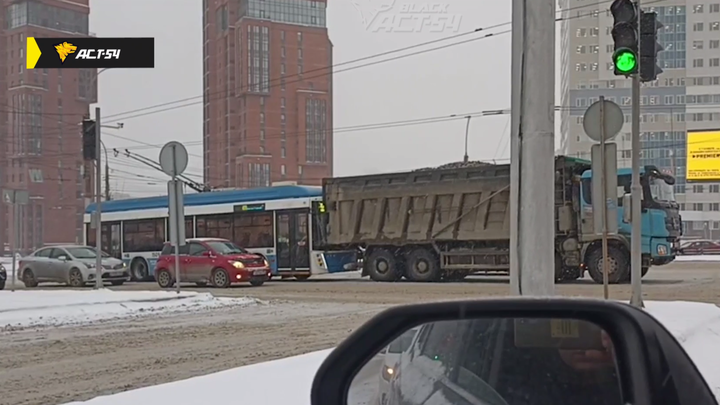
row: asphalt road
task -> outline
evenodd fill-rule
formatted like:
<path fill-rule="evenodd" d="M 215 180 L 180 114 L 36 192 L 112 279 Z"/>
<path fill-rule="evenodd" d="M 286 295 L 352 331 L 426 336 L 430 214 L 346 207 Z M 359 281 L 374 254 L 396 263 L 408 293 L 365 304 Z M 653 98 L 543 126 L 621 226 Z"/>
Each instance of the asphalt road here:
<path fill-rule="evenodd" d="M 273 281 L 261 287 L 237 286 L 227 289 L 189 289 L 210 292 L 218 296 L 250 296 L 266 301 L 268 305 L 239 309 L 224 309 L 207 312 L 128 319 L 81 327 L 25 329 L 0 333 L 0 404 L 27 404 L 52 405 L 192 377 L 226 369 L 332 347 L 379 310 L 397 304 L 508 295 L 509 289 L 507 278 L 473 277 L 463 282 L 423 284 L 406 282 L 380 283 L 359 279 L 357 273 L 331 277 L 319 277 L 305 281 Z M 643 295 L 646 300 L 684 300 L 720 303 L 720 263 L 674 263 L 666 266 L 653 268 L 643 281 Z M 560 295 L 602 297 L 602 287 L 587 278 L 576 282 L 556 286 Z M 618 285 L 610 287 L 610 299 L 629 299 L 630 285 Z M 126 290 L 157 290 L 156 283 L 132 283 L 113 289 Z M 67 287 L 49 286 L 42 288 L 54 289 Z"/>

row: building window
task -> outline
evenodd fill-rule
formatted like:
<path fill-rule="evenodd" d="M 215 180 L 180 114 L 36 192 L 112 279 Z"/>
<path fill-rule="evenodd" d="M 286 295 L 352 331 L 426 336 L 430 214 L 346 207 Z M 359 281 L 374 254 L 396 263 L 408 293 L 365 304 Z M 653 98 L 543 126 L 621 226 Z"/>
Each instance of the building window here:
<path fill-rule="evenodd" d="M 693 67 L 696 68 L 702 68 L 704 64 L 703 61 L 704 63 L 703 59 L 693 59 Z"/>
<path fill-rule="evenodd" d="M 270 170 L 270 164 L 266 163 L 248 163 L 249 183 L 249 187 L 269 187 L 271 183 Z"/>
<path fill-rule="evenodd" d="M 698 22 L 693 24 L 693 31 L 698 32 L 704 31 L 704 25 L 702 22 Z"/>
<path fill-rule="evenodd" d="M 325 100 L 319 99 L 306 99 L 306 106 L 305 122 L 306 130 L 306 158 L 307 162 L 318 163 L 325 163 L 327 160 L 327 104 Z"/>
<path fill-rule="evenodd" d="M 697 185 L 693 185 L 693 193 L 703 193 L 704 189 L 704 187 L 705 186 L 696 184 Z"/>

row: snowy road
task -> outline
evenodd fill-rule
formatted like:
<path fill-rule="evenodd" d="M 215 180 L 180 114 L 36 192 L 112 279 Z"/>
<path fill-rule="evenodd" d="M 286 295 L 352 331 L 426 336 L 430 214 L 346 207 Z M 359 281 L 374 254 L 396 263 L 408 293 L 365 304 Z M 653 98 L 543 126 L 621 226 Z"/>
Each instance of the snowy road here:
<path fill-rule="evenodd" d="M 238 287 L 225 290 L 204 290 L 220 296 L 251 296 L 271 303 L 239 309 L 220 308 L 207 313 L 199 312 L 108 321 L 102 324 L 56 328 L 37 328 L 0 333 L 0 404 L 28 404 L 49 405 L 78 400 L 205 374 L 240 366 L 332 347 L 373 314 L 389 305 L 449 299 L 465 299 L 508 294 L 507 282 L 500 279 L 477 279 L 464 283 L 423 284 L 401 283 L 377 283 L 355 280 L 351 276 L 337 281 L 273 282 L 259 288 Z M 644 282 L 645 299 L 720 302 L 720 269 L 716 263 L 679 263 L 653 269 Z M 576 283 L 558 286 L 558 293 L 569 296 L 602 296 L 602 288 L 585 279 Z M 629 286 L 611 286 L 611 299 L 629 298 Z M 157 289 L 155 284 L 124 285 L 121 290 Z"/>

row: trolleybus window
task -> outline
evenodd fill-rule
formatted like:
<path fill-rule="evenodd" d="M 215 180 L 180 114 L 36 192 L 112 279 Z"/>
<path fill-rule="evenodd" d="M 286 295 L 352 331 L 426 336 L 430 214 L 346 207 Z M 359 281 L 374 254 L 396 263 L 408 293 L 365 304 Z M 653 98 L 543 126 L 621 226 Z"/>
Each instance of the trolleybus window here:
<path fill-rule="evenodd" d="M 124 230 L 123 249 L 124 252 L 144 252 L 161 251 L 166 240 L 165 229 L 165 218 L 143 220 L 125 221 L 123 225 Z"/>
<path fill-rule="evenodd" d="M 241 247 L 246 248 L 254 248 L 273 247 L 273 216 L 272 212 L 263 212 L 259 213 L 242 213 L 208 216 L 196 216 L 197 230 L 196 237 L 214 237 L 227 239 L 232 241 Z"/>

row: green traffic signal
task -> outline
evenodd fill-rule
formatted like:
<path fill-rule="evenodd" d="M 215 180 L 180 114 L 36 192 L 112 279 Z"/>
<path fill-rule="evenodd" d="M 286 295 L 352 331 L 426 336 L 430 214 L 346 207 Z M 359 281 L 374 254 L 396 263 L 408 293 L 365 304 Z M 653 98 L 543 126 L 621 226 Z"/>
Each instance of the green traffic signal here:
<path fill-rule="evenodd" d="M 620 49 L 613 54 L 613 60 L 615 67 L 617 71 L 623 74 L 630 74 L 635 73 L 638 65 L 637 57 L 635 53 L 628 49 Z"/>

